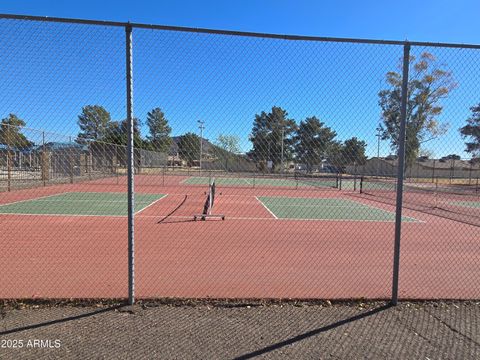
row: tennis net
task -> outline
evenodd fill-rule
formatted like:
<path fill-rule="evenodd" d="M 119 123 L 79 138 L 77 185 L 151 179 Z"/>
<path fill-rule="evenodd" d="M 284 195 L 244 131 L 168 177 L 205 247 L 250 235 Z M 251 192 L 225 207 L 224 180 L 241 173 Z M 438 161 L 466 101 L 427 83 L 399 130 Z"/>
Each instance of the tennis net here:
<path fill-rule="evenodd" d="M 215 197 L 216 186 L 215 183 L 215 179 L 212 179 L 209 185 L 209 190 L 206 201 L 205 202 L 203 210 L 203 215 L 210 215 L 213 208 Z"/>
<path fill-rule="evenodd" d="M 194 220 L 195 220 L 200 217 L 203 221 L 204 220 L 208 217 L 215 217 L 222 218 L 223 221 L 225 217 L 225 216 L 221 214 L 212 214 L 213 207 L 214 207 L 216 191 L 216 185 L 215 178 L 214 178 L 210 180 L 209 185 L 209 189 L 208 191 L 206 200 L 204 204 L 202 214 L 198 215 L 194 215 Z"/>
<path fill-rule="evenodd" d="M 327 188 L 336 189 L 341 189 L 341 174 L 315 175 L 294 173 L 294 178 L 297 183 L 297 188 L 300 184 L 300 187 L 305 187 L 305 186 L 322 189 L 329 189 Z"/>
<path fill-rule="evenodd" d="M 403 190 L 403 206 L 411 209 L 478 226 L 480 226 L 480 188 L 476 185 L 455 185 L 443 184 L 438 181 L 433 182 L 405 182 Z M 367 195 L 372 199 L 393 205 L 396 203 L 396 197 L 397 183 L 395 178 L 372 178 L 363 176 L 360 182 L 360 193 Z"/>

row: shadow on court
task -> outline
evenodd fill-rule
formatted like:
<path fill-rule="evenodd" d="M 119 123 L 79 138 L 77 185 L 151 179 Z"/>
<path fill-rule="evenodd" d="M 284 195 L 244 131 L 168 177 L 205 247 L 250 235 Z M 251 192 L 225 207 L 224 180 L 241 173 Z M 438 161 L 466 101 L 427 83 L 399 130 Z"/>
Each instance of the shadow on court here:
<path fill-rule="evenodd" d="M 189 195 L 184 195 L 184 197 L 182 201 L 169 213 L 157 222 L 157 224 L 165 223 L 169 223 L 188 222 L 193 221 L 193 219 L 191 220 L 179 220 L 167 221 L 170 217 L 174 215 L 177 211 L 183 207 L 187 200 L 188 196 Z"/>

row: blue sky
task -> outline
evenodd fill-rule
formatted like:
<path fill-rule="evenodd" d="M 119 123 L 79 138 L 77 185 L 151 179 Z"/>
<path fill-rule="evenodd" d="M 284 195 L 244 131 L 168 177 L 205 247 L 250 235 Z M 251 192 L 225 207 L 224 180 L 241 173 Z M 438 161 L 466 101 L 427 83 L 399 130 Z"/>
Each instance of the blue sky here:
<path fill-rule="evenodd" d="M 206 121 L 206 137 L 214 140 L 219 133 L 232 133 L 241 137 L 244 150 L 249 150 L 248 136 L 255 114 L 275 106 L 283 106 L 297 122 L 313 114 L 337 131 L 339 141 L 355 135 L 367 141 L 369 156 L 376 155 L 377 145 L 374 130 L 379 120 L 378 91 L 385 87 L 383 79 L 386 71 L 394 70 L 402 53 L 401 47 L 321 43 L 295 42 L 142 30 L 135 30 L 134 34 L 134 114 L 144 121 L 147 112 L 156 105 L 163 109 L 176 135 L 189 131 L 197 131 L 196 119 Z M 479 1 L 425 1 L 421 2 L 339 1 L 173 1 L 169 2 L 147 1 L 1 1 L 0 12 L 9 13 L 122 21 L 288 34 L 441 42 L 480 43 L 476 16 L 480 11 Z M 0 62 L 5 74 L 4 86 L 0 90 L 0 117 L 12 112 L 25 119 L 30 127 L 68 135 L 77 134 L 76 118 L 82 106 L 95 103 L 105 106 L 116 120 L 124 118 L 124 33 L 122 28 L 89 27 L 74 25 L 27 23 L 0 20 L 0 29 L 4 39 L 0 46 L 3 56 Z M 443 102 L 444 112 L 439 120 L 450 123 L 450 131 L 442 138 L 430 141 L 426 147 L 438 156 L 456 152 L 466 157 L 458 129 L 469 115 L 469 108 L 480 101 L 480 51 L 413 48 L 413 54 L 430 51 L 453 73 L 459 87 Z M 380 152 L 384 155 L 390 152 L 387 143 L 382 143 Z"/>

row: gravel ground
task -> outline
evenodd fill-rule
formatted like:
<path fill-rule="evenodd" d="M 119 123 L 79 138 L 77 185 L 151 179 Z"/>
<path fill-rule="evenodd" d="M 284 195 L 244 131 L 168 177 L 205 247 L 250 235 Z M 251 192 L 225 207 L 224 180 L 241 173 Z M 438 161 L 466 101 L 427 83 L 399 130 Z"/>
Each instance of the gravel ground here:
<path fill-rule="evenodd" d="M 327 304 L 290 303 L 280 304 L 216 304 L 198 303 L 194 306 L 186 304 L 167 304 L 153 303 L 136 305 L 132 307 L 107 305 L 26 305 L 20 304 L 0 306 L 0 359 L 108 358 L 217 359 L 249 358 L 340 359 L 480 359 L 480 302 L 418 303 L 402 303 L 396 307 L 390 307 L 382 303 Z"/>

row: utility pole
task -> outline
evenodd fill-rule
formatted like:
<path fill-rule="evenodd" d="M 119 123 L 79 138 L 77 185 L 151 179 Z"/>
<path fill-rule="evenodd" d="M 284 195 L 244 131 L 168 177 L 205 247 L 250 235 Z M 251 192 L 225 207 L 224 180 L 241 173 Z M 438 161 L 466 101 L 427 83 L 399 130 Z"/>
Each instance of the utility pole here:
<path fill-rule="evenodd" d="M 200 160 L 199 158 L 200 171 L 202 168 L 203 148 L 203 130 L 205 129 L 204 122 L 205 121 L 198 120 L 197 123 L 198 121 L 200 132 Z"/>

